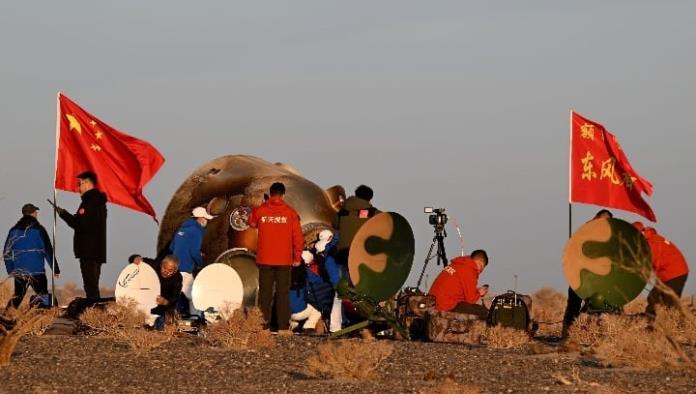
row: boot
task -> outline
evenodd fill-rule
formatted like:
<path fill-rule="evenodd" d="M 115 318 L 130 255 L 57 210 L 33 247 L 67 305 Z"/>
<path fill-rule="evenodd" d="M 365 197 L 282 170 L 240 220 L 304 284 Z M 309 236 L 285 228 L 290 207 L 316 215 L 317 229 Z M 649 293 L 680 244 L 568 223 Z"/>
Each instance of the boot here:
<path fill-rule="evenodd" d="M 321 312 L 316 309 L 312 306 L 308 304 L 307 310 L 309 310 L 307 319 L 303 326 L 303 329 L 307 330 L 308 329 L 314 330 L 316 326 L 318 321 L 320 320 L 322 316 Z"/>
<path fill-rule="evenodd" d="M 307 307 L 302 311 L 291 315 L 291 320 L 294 321 L 299 322 L 308 318 L 310 314 L 310 308 L 314 309 L 309 305 L 307 305 Z"/>
<path fill-rule="evenodd" d="M 330 318 L 330 325 L 329 330 L 331 333 L 339 331 L 342 329 L 342 320 L 343 316 L 342 305 L 342 301 L 339 297 L 335 297 L 331 311 Z"/>

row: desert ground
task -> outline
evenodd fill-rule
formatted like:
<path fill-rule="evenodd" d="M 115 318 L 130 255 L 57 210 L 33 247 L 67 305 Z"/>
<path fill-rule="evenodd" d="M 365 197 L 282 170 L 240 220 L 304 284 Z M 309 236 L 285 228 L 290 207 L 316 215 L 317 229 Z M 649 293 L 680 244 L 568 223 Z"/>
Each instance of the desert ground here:
<path fill-rule="evenodd" d="M 696 369 L 691 361 L 696 353 L 696 335 L 682 316 L 666 311 L 658 319 L 657 328 L 648 329 L 637 313 L 644 307 L 644 300 L 638 300 L 626 307 L 626 316 L 582 317 L 567 340 L 560 340 L 560 320 L 565 302 L 563 295 L 551 289 L 543 289 L 534 294 L 536 319 L 542 323 L 535 337 L 531 338 L 517 331 L 481 327 L 472 331 L 468 343 L 450 344 L 355 338 L 334 340 L 323 337 L 300 335 L 280 337 L 261 330 L 259 313 L 237 313 L 228 320 L 210 326 L 198 336 L 167 330 L 160 332 L 147 331 L 135 323 L 139 317 L 126 307 L 114 307 L 84 313 L 74 335 L 49 335 L 51 321 L 46 321 L 28 331 L 16 345 L 9 364 L 0 367 L 0 392 L 125 392 L 317 392 L 343 391 L 399 393 L 539 393 L 543 392 L 632 393 L 691 393 L 696 385 Z M 683 303 L 689 311 L 694 304 L 688 299 Z"/>
<path fill-rule="evenodd" d="M 690 393 L 696 386 L 696 374 L 678 369 L 603 368 L 582 359 L 578 353 L 558 353 L 535 355 L 525 350 L 500 350 L 462 345 L 423 343 L 391 342 L 393 353 L 382 362 L 374 378 L 359 380 L 317 377 L 308 369 L 307 360 L 317 352 L 317 347 L 329 340 L 307 337 L 278 338 L 275 348 L 268 350 L 227 351 L 207 347 L 194 338 L 178 338 L 149 352 L 135 355 L 127 346 L 109 337 L 28 337 L 20 342 L 11 365 L 0 369 L 1 392 L 120 392 L 127 393 L 150 392 L 310 392 L 323 393 L 332 391 L 402 393 L 470 392 L 493 393 L 587 392 L 594 393 Z"/>

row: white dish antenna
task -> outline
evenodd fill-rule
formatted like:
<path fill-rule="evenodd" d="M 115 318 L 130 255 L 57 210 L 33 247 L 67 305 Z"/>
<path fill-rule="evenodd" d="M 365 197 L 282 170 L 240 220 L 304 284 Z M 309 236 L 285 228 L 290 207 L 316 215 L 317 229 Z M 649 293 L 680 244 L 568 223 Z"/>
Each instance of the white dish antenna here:
<path fill-rule="evenodd" d="M 154 269 L 144 262 L 140 264 L 129 264 L 122 270 L 118 278 L 115 288 L 115 295 L 117 303 L 122 303 L 135 302 L 138 309 L 149 315 L 151 309 L 157 306 L 156 299 L 160 292 L 160 284 L 158 276 Z"/>
<path fill-rule="evenodd" d="M 242 307 L 244 298 L 244 287 L 240 276 L 235 269 L 225 264 L 219 263 L 208 264 L 203 270 L 201 270 L 194 280 L 191 293 L 194 307 L 199 310 L 206 312 L 211 312 L 220 314 L 229 313 Z"/>

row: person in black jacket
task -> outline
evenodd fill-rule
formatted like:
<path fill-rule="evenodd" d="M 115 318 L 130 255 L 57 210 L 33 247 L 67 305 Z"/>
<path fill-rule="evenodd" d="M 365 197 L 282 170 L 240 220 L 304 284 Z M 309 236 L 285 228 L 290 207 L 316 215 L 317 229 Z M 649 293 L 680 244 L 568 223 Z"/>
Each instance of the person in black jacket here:
<path fill-rule="evenodd" d="M 156 301 L 158 306 L 152 309 L 151 313 L 160 316 L 155 323 L 155 328 L 162 329 L 167 318 L 174 315 L 182 289 L 183 283 L 183 278 L 179 270 L 179 261 L 177 257 L 173 255 L 166 256 L 161 262 L 138 255 L 134 255 L 129 258 L 129 262 L 137 265 L 144 262 L 152 267 L 157 273 L 160 283 L 160 295 L 157 296 Z"/>
<path fill-rule="evenodd" d="M 86 297 L 92 301 L 100 299 L 99 286 L 99 281 L 101 270 L 101 265 L 106 262 L 106 228 L 107 210 L 106 205 L 107 199 L 105 194 L 97 189 L 97 175 L 90 171 L 77 175 L 78 183 L 78 189 L 82 200 L 78 210 L 74 215 L 59 207 L 56 208 L 60 216 L 74 231 L 73 246 L 75 257 L 79 259 Z"/>

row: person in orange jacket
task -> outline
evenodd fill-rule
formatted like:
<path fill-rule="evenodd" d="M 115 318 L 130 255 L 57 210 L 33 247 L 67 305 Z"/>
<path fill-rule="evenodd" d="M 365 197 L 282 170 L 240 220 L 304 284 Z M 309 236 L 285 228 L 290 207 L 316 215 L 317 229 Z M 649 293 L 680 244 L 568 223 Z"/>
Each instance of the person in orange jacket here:
<path fill-rule="evenodd" d="M 687 262 L 684 256 L 675 244 L 658 233 L 654 228 L 646 226 L 640 222 L 632 223 L 645 237 L 649 245 L 651 252 L 653 269 L 657 278 L 667 286 L 673 290 L 678 297 L 681 297 L 688 276 L 689 270 Z M 655 312 L 655 305 L 660 304 L 666 306 L 673 305 L 673 300 L 654 286 L 648 296 L 648 305 L 646 309 L 646 314 L 654 316 Z"/>
<path fill-rule="evenodd" d="M 252 211 L 248 220 L 249 225 L 258 230 L 258 237 L 256 259 L 259 270 L 259 280 L 258 303 L 267 325 L 271 322 L 272 308 L 274 304 L 278 332 L 288 332 L 290 322 L 290 304 L 289 297 L 291 282 L 291 267 L 300 265 L 304 243 L 304 239 L 298 213 L 284 201 L 285 189 L 284 184 L 278 182 L 271 185 L 270 190 L 270 199 Z"/>
<path fill-rule="evenodd" d="M 485 296 L 488 292 L 488 286 L 478 287 L 478 280 L 481 273 L 488 264 L 488 256 L 484 250 L 475 250 L 468 256 L 454 258 L 447 267 L 442 270 L 431 286 L 429 294 L 435 297 L 437 310 L 470 314 L 476 315 L 483 320 L 488 316 L 488 309 L 478 303 L 481 297 Z"/>

